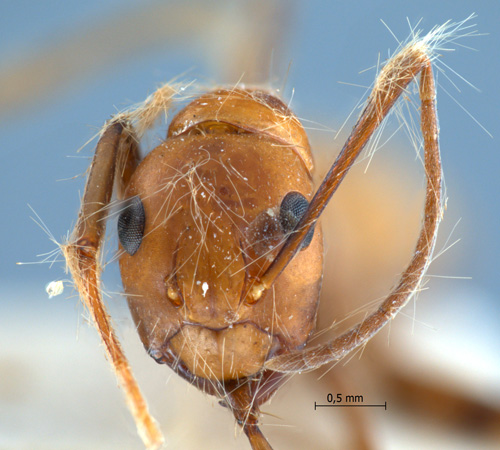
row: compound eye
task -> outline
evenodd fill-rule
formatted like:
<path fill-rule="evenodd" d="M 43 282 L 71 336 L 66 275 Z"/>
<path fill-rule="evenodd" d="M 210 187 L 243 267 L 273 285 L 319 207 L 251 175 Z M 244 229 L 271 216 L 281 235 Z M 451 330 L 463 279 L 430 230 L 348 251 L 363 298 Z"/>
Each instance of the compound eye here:
<path fill-rule="evenodd" d="M 117 225 L 119 241 L 127 253 L 131 255 L 135 254 L 139 248 L 143 238 L 145 223 L 145 211 L 141 199 L 137 196 L 128 199 L 125 203 L 124 207 L 119 216 Z"/>
<path fill-rule="evenodd" d="M 293 231 L 300 220 L 308 209 L 309 204 L 305 197 L 301 193 L 293 191 L 288 193 L 283 199 L 280 206 L 280 213 L 279 220 L 284 233 L 289 233 Z M 307 248 L 311 242 L 314 234 L 314 225 L 307 234 L 301 245 L 300 250 Z"/>

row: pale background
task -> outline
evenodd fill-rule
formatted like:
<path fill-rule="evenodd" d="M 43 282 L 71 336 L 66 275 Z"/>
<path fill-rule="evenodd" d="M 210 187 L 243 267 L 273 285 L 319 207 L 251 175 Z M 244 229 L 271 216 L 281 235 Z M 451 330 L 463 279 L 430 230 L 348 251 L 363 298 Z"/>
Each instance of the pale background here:
<path fill-rule="evenodd" d="M 446 72 L 461 91 L 440 75 L 439 107 L 443 161 L 449 205 L 437 248 L 442 249 L 448 237 L 462 240 L 438 259 L 431 273 L 471 279 L 432 279 L 428 290 L 378 344 L 396 365 L 413 371 L 414 362 L 430 376 L 498 409 L 500 396 L 498 252 L 499 195 L 498 108 L 500 100 L 498 81 L 500 3 L 496 1 L 342 2 L 265 2 L 251 6 L 243 2 L 181 2 L 85 1 L 1 1 L 0 6 L 0 140 L 2 151 L 2 207 L 0 281 L 0 449 L 142 448 L 97 338 L 69 286 L 63 295 L 49 300 L 43 289 L 48 281 L 64 278 L 63 264 L 18 266 L 14 263 L 41 260 L 36 255 L 56 248 L 31 220 L 30 204 L 57 240 L 61 240 L 75 221 L 84 180 L 81 175 L 88 165 L 94 144 L 75 154 L 114 111 L 141 100 L 159 84 L 176 76 L 208 86 L 236 82 L 245 70 L 245 81 L 256 80 L 279 89 L 286 77 L 285 99 L 295 90 L 291 108 L 312 127 L 338 130 L 365 91 L 341 82 L 369 86 L 374 76 L 373 66 L 397 45 L 381 18 L 401 40 L 410 33 L 406 18 L 426 30 L 449 19 L 460 20 L 476 12 L 477 31 L 488 35 L 460 41 L 478 51 L 458 47 L 442 59 L 481 91 L 477 92 L 450 71 Z M 322 221 L 330 232 L 325 297 L 342 297 L 344 316 L 356 305 L 364 305 L 386 292 L 409 259 L 418 228 L 422 172 L 409 143 L 399 134 L 391 141 L 390 150 L 381 149 L 364 179 L 364 164 L 359 164 L 360 185 L 352 181 L 339 191 L 339 210 Z M 172 448 L 248 448 L 244 438 L 234 439 L 233 419 L 228 412 L 181 381 L 166 367 L 157 366 L 141 349 L 122 299 L 118 294 L 108 301 L 140 382 Z M 341 390 L 317 375 L 294 378 L 265 410 L 280 417 L 263 419 L 274 424 L 263 428 L 277 447 L 343 448 L 337 415 L 310 410 L 313 403 Z M 469 445 L 493 449 L 498 443 L 490 433 L 457 434 L 451 425 L 434 427 L 410 415 L 407 421 L 394 412 L 376 416 L 378 448 L 465 448 Z M 320 151 L 318 172 L 323 174 L 341 145 L 330 130 L 312 135 L 313 146 Z M 381 233 L 364 230 L 362 222 L 373 223 L 388 210 L 393 206 Z M 355 394 L 373 392 L 372 402 L 386 401 L 386 394 L 360 383 Z M 105 282 L 108 291 L 121 291 L 115 267 Z M 448 92 L 494 136 L 483 131 L 444 90 Z M 392 199 L 378 196 L 377 192 L 408 196 Z M 365 284 L 375 286 L 371 292 L 357 288 Z M 328 325 L 335 318 L 329 315 L 321 324 Z M 380 207 L 369 202 L 379 197 Z M 252 53 L 259 41 L 264 47 Z"/>

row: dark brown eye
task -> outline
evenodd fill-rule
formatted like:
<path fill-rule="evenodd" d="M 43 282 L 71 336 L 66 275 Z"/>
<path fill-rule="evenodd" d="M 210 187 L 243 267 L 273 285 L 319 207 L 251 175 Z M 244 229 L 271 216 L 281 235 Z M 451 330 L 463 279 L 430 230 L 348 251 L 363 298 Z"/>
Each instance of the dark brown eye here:
<path fill-rule="evenodd" d="M 131 255 L 135 254 L 139 248 L 143 238 L 145 222 L 145 212 L 142 202 L 138 196 L 134 196 L 126 201 L 124 207 L 119 216 L 117 225 L 119 241 L 127 253 Z"/>
<path fill-rule="evenodd" d="M 307 200 L 301 193 L 293 191 L 288 193 L 283 199 L 280 206 L 280 214 L 279 218 L 281 226 L 285 234 L 293 231 L 298 223 L 305 213 L 309 205 Z M 312 240 L 314 233 L 314 225 L 307 234 L 301 245 L 300 249 L 302 250 L 308 247 Z"/>

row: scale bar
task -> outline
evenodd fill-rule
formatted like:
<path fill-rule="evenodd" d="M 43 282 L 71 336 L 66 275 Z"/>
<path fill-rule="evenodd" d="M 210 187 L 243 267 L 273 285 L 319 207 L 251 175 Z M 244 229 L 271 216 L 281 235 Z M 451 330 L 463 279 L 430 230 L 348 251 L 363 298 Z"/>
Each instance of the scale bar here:
<path fill-rule="evenodd" d="M 315 400 L 314 404 L 314 408 L 315 410 L 320 407 L 381 407 L 387 410 L 387 401 L 383 404 L 317 404 Z"/>

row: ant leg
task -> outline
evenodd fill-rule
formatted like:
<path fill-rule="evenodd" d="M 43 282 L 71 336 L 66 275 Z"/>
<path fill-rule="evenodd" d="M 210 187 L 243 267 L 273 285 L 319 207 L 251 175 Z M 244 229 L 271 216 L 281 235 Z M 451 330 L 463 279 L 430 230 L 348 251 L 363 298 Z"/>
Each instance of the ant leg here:
<path fill-rule="evenodd" d="M 425 155 L 425 168 L 427 180 L 424 221 L 412 260 L 402 275 L 398 284 L 391 294 L 383 301 L 377 311 L 339 337 L 325 344 L 275 357 L 266 362 L 265 368 L 280 372 L 292 372 L 310 370 L 340 359 L 353 350 L 367 343 L 384 325 L 388 323 L 416 292 L 430 262 L 442 214 L 441 195 L 441 166 L 438 139 L 438 128 L 435 104 L 435 88 L 430 60 L 425 51 L 418 43 L 405 48 L 384 67 L 376 83 L 367 105 L 346 144 L 312 201 L 305 216 L 296 228 L 298 230 L 283 247 L 282 252 L 289 248 L 288 253 L 296 251 L 311 224 L 315 222 L 329 199 L 369 138 L 414 76 L 420 72 L 421 125 Z M 274 264 L 280 258 L 280 254 L 267 271 L 272 273 Z M 276 272 L 283 263 L 278 261 Z"/>
<path fill-rule="evenodd" d="M 260 414 L 258 403 L 255 397 L 252 393 L 252 380 L 239 385 L 238 381 L 227 384 L 228 391 L 223 397 L 226 405 L 232 410 L 233 414 L 236 419 L 238 424 L 242 427 L 250 443 L 252 450 L 272 450 L 271 446 L 262 432 L 259 427 L 258 422 Z M 235 382 L 236 386 L 231 385 Z"/>

